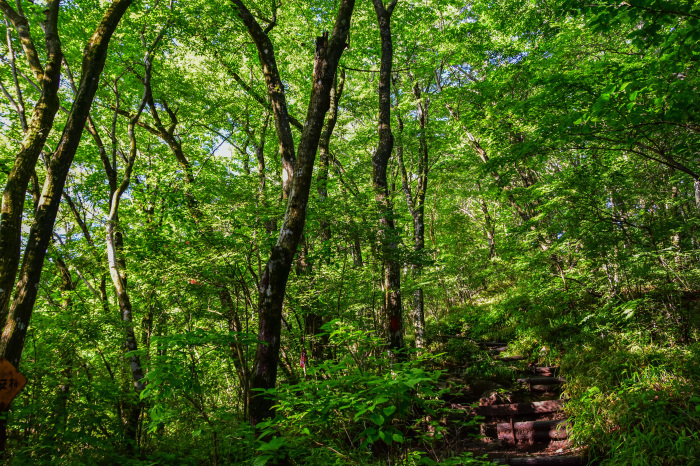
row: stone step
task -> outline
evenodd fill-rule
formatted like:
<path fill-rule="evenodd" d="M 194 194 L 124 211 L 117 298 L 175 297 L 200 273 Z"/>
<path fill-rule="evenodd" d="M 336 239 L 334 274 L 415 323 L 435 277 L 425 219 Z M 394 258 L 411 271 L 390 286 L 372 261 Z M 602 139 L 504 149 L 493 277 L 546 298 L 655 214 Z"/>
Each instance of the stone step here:
<path fill-rule="evenodd" d="M 532 420 L 515 422 L 514 418 L 527 419 L 536 419 L 545 415 L 552 415 L 561 411 L 567 401 L 560 399 L 551 399 L 542 401 L 523 403 L 497 404 L 472 408 L 469 414 L 483 416 L 493 421 L 481 424 L 480 428 L 482 435 L 521 450 L 524 446 L 528 452 L 537 445 L 546 445 L 548 450 L 568 447 L 567 419 L 549 420 Z M 532 376 L 517 379 L 518 383 L 523 384 L 531 392 L 543 393 L 545 397 L 558 391 L 561 384 L 565 382 L 565 378 L 559 376 L 559 366 L 538 366 L 531 363 L 526 371 Z M 563 453 L 559 456 L 520 456 L 528 453 L 514 453 L 516 457 L 496 458 L 489 457 L 490 461 L 500 464 L 523 466 L 583 466 L 588 463 L 584 457 L 567 455 Z M 500 342 L 478 342 L 479 346 L 490 351 L 494 356 L 494 360 L 506 363 L 527 360 L 526 356 L 519 355 L 509 356 L 500 356 L 508 348 L 507 344 Z M 510 455 L 510 453 L 494 453 L 496 455 Z M 464 406 L 465 411 L 469 408 Z"/>
<path fill-rule="evenodd" d="M 553 431 L 528 431 L 516 432 L 516 435 L 517 443 L 548 443 L 552 440 L 565 440 L 569 437 L 565 430 Z M 498 439 L 506 443 L 513 444 L 516 442 L 513 438 L 512 432 L 504 432 L 498 434 Z"/>
<path fill-rule="evenodd" d="M 542 395 L 555 396 L 560 390 L 560 385 L 556 384 L 533 384 L 531 385 L 526 385 L 525 387 L 529 392 L 534 393 L 538 393 Z"/>

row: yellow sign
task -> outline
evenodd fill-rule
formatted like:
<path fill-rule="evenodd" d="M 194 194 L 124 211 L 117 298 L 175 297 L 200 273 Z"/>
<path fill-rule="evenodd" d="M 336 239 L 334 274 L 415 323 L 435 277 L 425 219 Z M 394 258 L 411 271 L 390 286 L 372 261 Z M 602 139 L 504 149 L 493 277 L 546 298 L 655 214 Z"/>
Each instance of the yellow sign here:
<path fill-rule="evenodd" d="M 4 411 L 8 409 L 12 401 L 15 397 L 22 389 L 26 385 L 27 381 L 26 377 L 19 373 L 12 364 L 3 358 L 0 358 L 0 411 Z"/>

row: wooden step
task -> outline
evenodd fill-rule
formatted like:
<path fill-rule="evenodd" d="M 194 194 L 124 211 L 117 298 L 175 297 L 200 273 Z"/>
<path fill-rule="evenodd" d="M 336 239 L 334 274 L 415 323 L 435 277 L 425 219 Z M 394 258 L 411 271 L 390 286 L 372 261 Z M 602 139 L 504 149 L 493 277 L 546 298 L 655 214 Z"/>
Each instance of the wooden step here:
<path fill-rule="evenodd" d="M 498 458 L 490 459 L 492 462 L 505 465 L 520 466 L 583 466 L 587 464 L 586 459 L 580 456 L 539 456 L 535 457 Z"/>
<path fill-rule="evenodd" d="M 517 356 L 508 356 L 500 357 L 495 358 L 496 360 L 505 362 L 518 361 L 525 360 L 528 358 L 527 357 L 519 355 L 515 355 Z"/>
<path fill-rule="evenodd" d="M 558 384 L 562 383 L 566 381 L 564 377 L 539 376 L 534 377 L 522 378 L 517 379 L 518 383 L 526 384 L 545 385 L 551 385 Z"/>
<path fill-rule="evenodd" d="M 506 346 L 502 346 L 504 347 L 492 347 L 488 348 L 488 351 L 493 354 L 499 354 L 506 351 L 509 348 Z"/>
<path fill-rule="evenodd" d="M 554 394 L 560 391 L 560 387 L 559 384 L 532 384 L 525 387 L 531 392 L 535 392 L 549 394 Z"/>
<path fill-rule="evenodd" d="M 568 437 L 567 428 L 568 424 L 567 420 L 547 420 L 545 421 L 539 421 L 492 423 L 482 424 L 481 429 L 481 434 L 490 437 L 513 442 L 513 430 L 517 440 L 527 440 L 544 441 L 565 439 Z"/>
<path fill-rule="evenodd" d="M 483 416 L 509 416 L 529 414 L 551 413 L 559 411 L 565 404 L 565 400 L 552 400 L 527 403 L 520 403 L 482 406 L 475 408 L 471 413 Z"/>
<path fill-rule="evenodd" d="M 541 431 L 524 431 L 520 432 L 516 431 L 516 435 L 517 443 L 547 443 L 553 440 L 566 440 L 568 437 L 566 430 Z M 504 432 L 498 434 L 498 439 L 506 443 L 512 444 L 515 443 L 512 432 Z"/>
<path fill-rule="evenodd" d="M 543 376 L 548 376 L 550 377 L 557 376 L 559 371 L 559 367 L 555 366 L 545 367 L 547 366 L 533 366 L 529 369 L 534 375 Z"/>
<path fill-rule="evenodd" d="M 481 347 L 493 348 L 494 347 L 498 348 L 503 347 L 507 347 L 508 343 L 506 342 L 477 342 L 477 345 Z"/>

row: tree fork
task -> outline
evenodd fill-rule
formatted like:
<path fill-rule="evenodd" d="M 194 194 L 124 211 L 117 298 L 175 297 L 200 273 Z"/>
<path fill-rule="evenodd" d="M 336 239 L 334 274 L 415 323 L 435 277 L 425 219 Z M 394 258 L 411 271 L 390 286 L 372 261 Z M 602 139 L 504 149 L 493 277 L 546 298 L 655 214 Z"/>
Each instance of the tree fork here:
<path fill-rule="evenodd" d="M 313 172 L 313 167 L 326 113 L 330 107 L 330 94 L 340 57 L 345 49 L 355 0 L 341 0 L 333 31 L 329 38 L 327 33 L 317 38 L 311 95 L 293 172 L 285 216 L 280 233 L 261 278 L 258 301 L 259 329 L 259 340 L 252 372 L 251 389 L 259 391 L 275 387 L 279 357 L 283 300 L 292 263 L 303 232 Z M 270 39 L 240 0 L 232 0 L 238 15 L 246 26 L 256 45 L 268 86 L 268 92 L 273 104 L 274 116 L 280 144 L 288 145 L 292 142 L 285 98 L 281 80 L 275 85 L 279 77 L 274 59 L 274 52 Z M 251 399 L 250 420 L 253 425 L 273 415 L 273 401 L 259 392 Z"/>

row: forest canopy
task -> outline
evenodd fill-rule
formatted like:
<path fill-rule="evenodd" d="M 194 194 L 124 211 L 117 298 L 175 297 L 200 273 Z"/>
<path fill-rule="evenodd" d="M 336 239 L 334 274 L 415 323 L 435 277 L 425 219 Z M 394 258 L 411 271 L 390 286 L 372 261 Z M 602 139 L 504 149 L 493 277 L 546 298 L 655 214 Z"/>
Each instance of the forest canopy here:
<path fill-rule="evenodd" d="M 467 451 L 460 440 L 480 433 L 450 424 L 445 403 L 455 376 L 474 387 L 484 380 L 512 383 L 516 376 L 497 365 L 484 344 L 505 341 L 512 356 L 561 369 L 572 444 L 603 464 L 689 464 L 700 459 L 700 3 L 694 0 L 571 1 L 343 0 L 0 0 L 5 30 L 0 47 L 0 326 L 0 355 L 28 378 L 27 386 L 0 414 L 0 451 L 10 464 L 488 464 L 477 450 Z"/>

